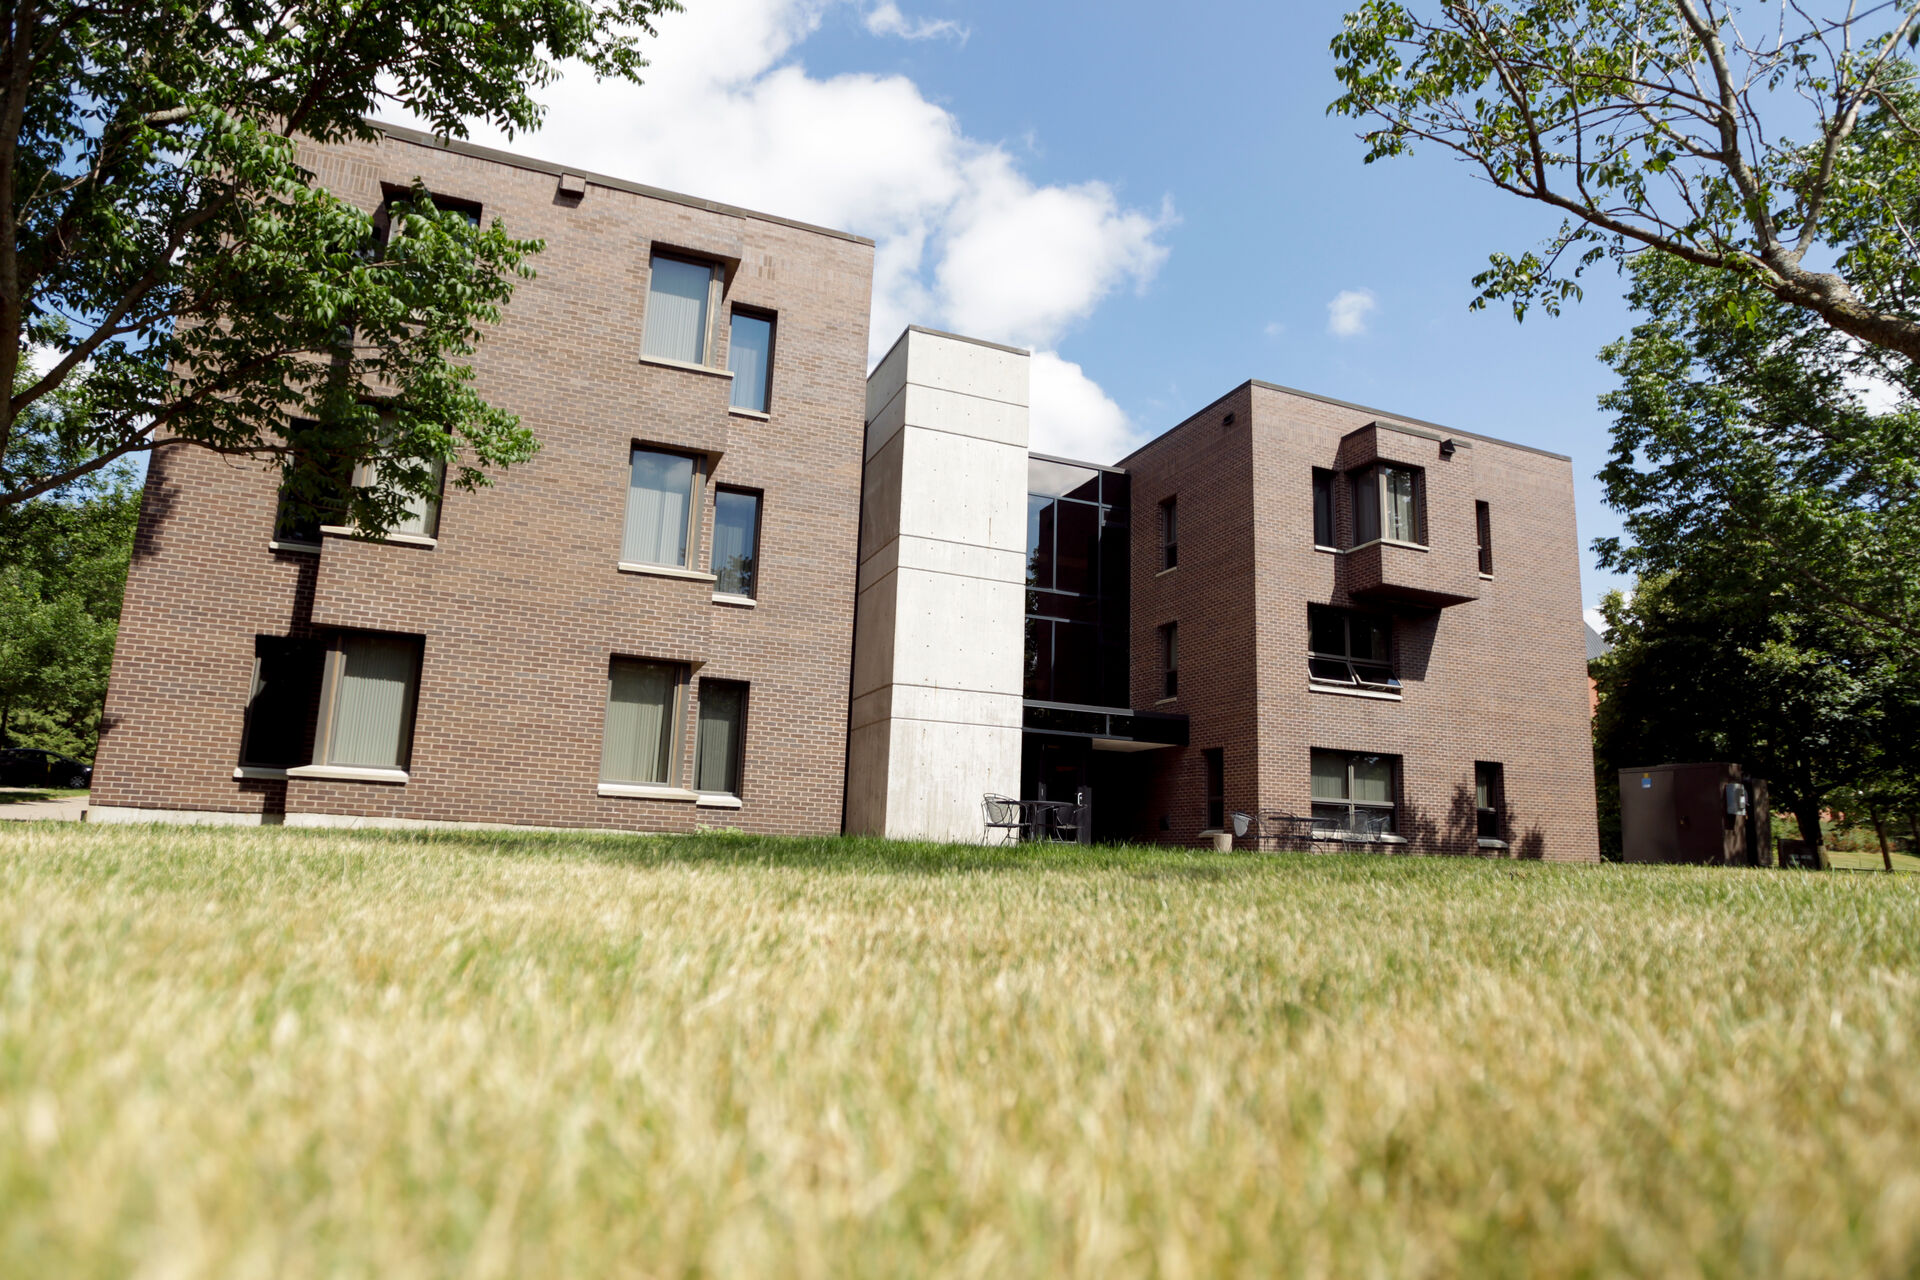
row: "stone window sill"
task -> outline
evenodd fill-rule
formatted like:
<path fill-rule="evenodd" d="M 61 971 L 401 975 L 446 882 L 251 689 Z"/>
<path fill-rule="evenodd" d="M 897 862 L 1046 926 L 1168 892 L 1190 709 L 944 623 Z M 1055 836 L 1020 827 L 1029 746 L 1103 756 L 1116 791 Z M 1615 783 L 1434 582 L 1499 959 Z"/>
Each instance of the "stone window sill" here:
<path fill-rule="evenodd" d="M 1341 554 L 1341 552 L 1338 548 L 1315 543 L 1312 549 L 1317 552 L 1336 555 Z"/>
<path fill-rule="evenodd" d="M 1176 696 L 1159 698 L 1155 701 L 1154 706 L 1160 706 L 1169 704 L 1179 701 L 1177 694 Z"/>
<path fill-rule="evenodd" d="M 421 547 L 428 549 L 436 548 L 438 544 L 437 538 L 402 532 L 390 532 L 382 536 L 362 535 L 352 528 L 341 526 L 321 526 L 321 532 L 325 535 L 330 535 L 362 541 L 387 543 L 397 545 Z"/>
<path fill-rule="evenodd" d="M 1174 564 L 1156 572 L 1154 576 L 1157 578 L 1164 577 L 1170 574 L 1177 572 L 1179 566 Z"/>
<path fill-rule="evenodd" d="M 729 413 L 734 416 L 744 417 L 761 421 L 771 421 L 771 416 L 769 412 L 749 409 L 743 407 L 729 406 Z"/>
<path fill-rule="evenodd" d="M 232 776 L 234 780 L 285 780 L 289 775 L 287 768 L 251 766 L 239 766 L 234 769 Z"/>
<path fill-rule="evenodd" d="M 1494 838 L 1480 837 L 1477 842 L 1479 848 L 1503 850 L 1509 847 L 1508 843 L 1502 840 Z"/>
<path fill-rule="evenodd" d="M 1480 580 L 1490 582 L 1494 580 L 1494 575 L 1485 573 L 1480 573 L 1479 576 Z"/>
<path fill-rule="evenodd" d="M 654 565 L 626 562 L 617 562 L 618 572 L 711 583 L 717 581 L 717 576 L 711 573 L 674 566 Z"/>
<path fill-rule="evenodd" d="M 1309 679 L 1310 690 L 1316 693 L 1376 700 L 1403 701 L 1403 695 L 1399 694 L 1320 682 Z"/>
<path fill-rule="evenodd" d="M 284 776 L 291 779 L 331 780 L 403 784 L 409 782 L 409 772 L 403 769 L 333 765 L 309 765 L 287 769 Z"/>
<path fill-rule="evenodd" d="M 691 790 L 666 785 L 617 783 L 602 782 L 598 785 L 597 794 L 604 797 L 647 799 L 681 802 L 695 802 L 699 795 Z"/>
<path fill-rule="evenodd" d="M 757 601 L 754 597 L 725 593 L 715 592 L 712 597 L 714 603 L 728 606 L 744 608 L 757 608 Z"/>
<path fill-rule="evenodd" d="M 696 806 L 702 808 L 725 809 L 743 809 L 743 803 L 739 797 L 723 793 L 703 793 L 697 793 Z"/>
<path fill-rule="evenodd" d="M 732 380 L 734 375 L 731 370 L 643 354 L 639 358 L 641 363 L 691 372 Z"/>
<path fill-rule="evenodd" d="M 1420 551 L 1424 553 L 1431 551 L 1428 545 L 1387 538 L 1379 538 L 1358 545 L 1348 550 L 1350 554 L 1374 546 L 1387 546 Z"/>
<path fill-rule="evenodd" d="M 1392 834 L 1371 835 L 1345 832 L 1329 832 L 1315 831 L 1312 835 L 1312 840 L 1325 842 L 1358 845 L 1404 845 L 1408 843 L 1407 838 Z"/>
<path fill-rule="evenodd" d="M 272 551 L 314 555 L 321 554 L 322 549 L 321 545 L 316 543 L 270 540 L 268 546 Z"/>

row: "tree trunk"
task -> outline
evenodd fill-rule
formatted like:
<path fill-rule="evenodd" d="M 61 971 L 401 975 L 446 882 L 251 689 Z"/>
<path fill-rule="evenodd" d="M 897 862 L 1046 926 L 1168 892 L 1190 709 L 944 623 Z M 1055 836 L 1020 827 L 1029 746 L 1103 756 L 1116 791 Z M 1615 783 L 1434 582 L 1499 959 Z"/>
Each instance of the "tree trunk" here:
<path fill-rule="evenodd" d="M 1817 799 L 1802 802 L 1794 807 L 1794 815 L 1803 840 L 1821 870 L 1831 870 L 1831 863 L 1824 844 L 1821 816 L 1821 806 Z"/>
<path fill-rule="evenodd" d="M 1883 857 L 1884 869 L 1890 873 L 1894 871 L 1889 841 L 1886 832 L 1884 820 L 1877 807 L 1869 807 L 1869 813 Z"/>

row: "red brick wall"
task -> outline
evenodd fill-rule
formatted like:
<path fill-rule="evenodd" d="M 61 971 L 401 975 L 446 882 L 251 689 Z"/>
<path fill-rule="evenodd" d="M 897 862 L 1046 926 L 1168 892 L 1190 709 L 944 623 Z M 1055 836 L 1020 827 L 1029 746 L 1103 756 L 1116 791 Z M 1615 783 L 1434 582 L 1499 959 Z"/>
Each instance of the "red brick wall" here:
<path fill-rule="evenodd" d="M 388 136 L 382 143 L 306 148 L 306 160 L 329 188 L 371 211 L 386 185 L 421 178 L 436 195 L 475 201 L 514 236 L 544 238 L 547 247 L 475 360 L 481 394 L 533 427 L 542 451 L 487 490 L 446 494 L 436 548 L 326 538 L 321 555 L 271 551 L 278 476 L 271 468 L 184 450 L 156 460 L 148 484 L 98 756 L 94 803 L 107 806 L 292 812 L 660 830 L 722 822 L 761 832 L 830 833 L 840 827 L 872 247 L 863 241 L 592 183 L 582 201 L 558 199 L 556 174 Z M 409 778 L 404 785 L 305 779 L 235 781 L 256 634 L 300 634 L 340 626 L 423 635 L 424 659 Z M 690 786 L 698 680 L 704 676 L 750 683 L 742 809 L 717 812 L 681 802 L 598 797 L 607 660 L 615 653 L 695 663 L 695 697 L 686 698 L 679 781 Z M 631 442 L 640 440 L 719 454 L 704 495 L 698 565 L 708 566 L 714 484 L 763 490 L 758 607 L 714 604 L 710 583 L 618 573 Z M 728 379 L 638 361 L 652 242 L 738 259 L 715 331 L 724 368 L 725 310 L 735 302 L 778 313 L 770 421 L 728 412 Z"/>
<path fill-rule="evenodd" d="M 1396 458 L 1427 468 L 1429 547 L 1415 586 L 1469 582 L 1478 599 L 1441 609 L 1401 605 L 1393 610 L 1397 670 L 1404 687 L 1402 701 L 1383 701 L 1314 691 L 1307 678 L 1308 604 L 1386 606 L 1352 599 L 1341 556 L 1313 549 L 1311 470 L 1346 465 L 1342 439 L 1389 416 L 1250 382 L 1145 447 L 1122 464 L 1133 474 L 1135 546 L 1133 663 L 1136 706 L 1151 705 L 1158 675 L 1157 624 L 1178 620 L 1182 639 L 1181 698 L 1163 708 L 1191 716 L 1190 748 L 1168 754 L 1157 799 L 1171 823 L 1161 839 L 1197 839 L 1203 810 L 1201 749 L 1224 748 L 1227 808 L 1310 813 L 1310 752 L 1315 748 L 1400 756 L 1399 829 L 1420 852 L 1478 852 L 1473 808 L 1474 762 L 1500 762 L 1504 770 L 1511 856 L 1595 861 L 1598 851 L 1571 467 L 1563 458 L 1414 423 L 1417 434 L 1377 433 Z M 1158 577 L 1156 505 L 1177 491 L 1182 525 L 1180 569 Z M 1495 574 L 1489 581 L 1478 576 L 1472 502 L 1490 502 Z M 1451 460 L 1440 456 L 1438 437 L 1451 435 L 1458 447 Z M 1352 527 L 1343 484 L 1336 527 Z"/>

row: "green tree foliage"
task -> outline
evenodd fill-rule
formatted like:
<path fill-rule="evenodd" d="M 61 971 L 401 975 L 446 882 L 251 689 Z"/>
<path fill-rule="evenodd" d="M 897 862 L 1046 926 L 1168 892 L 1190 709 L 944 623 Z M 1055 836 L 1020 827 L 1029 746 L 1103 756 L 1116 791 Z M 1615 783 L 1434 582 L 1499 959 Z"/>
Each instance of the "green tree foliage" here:
<path fill-rule="evenodd" d="M 0 380 L 15 391 L 0 409 L 0 509 L 59 491 L 133 453 L 203 447 L 285 466 L 300 514 L 334 513 L 336 480 L 357 460 L 380 459 L 380 484 L 350 493 L 351 518 L 370 527 L 392 524 L 409 494 L 426 492 L 438 462 L 462 488 L 533 453 L 530 433 L 475 392 L 467 358 L 539 246 L 434 207 L 418 189 L 379 245 L 369 215 L 316 188 L 295 161 L 295 137 L 329 140 L 371 136 L 363 117 L 383 106 L 411 111 L 443 134 L 462 135 L 469 119 L 514 131 L 536 128 L 541 114 L 532 94 L 572 58 L 597 74 L 637 79 L 651 18 L 678 5 L 672 0 L 164 0 L 135 4 L 23 0 L 0 12 L 0 224 Z M 56 420 L 67 433 L 50 452 L 21 439 L 36 407 L 85 372 L 94 412 Z M 48 353 L 31 378 L 19 376 L 29 352 Z"/>
<path fill-rule="evenodd" d="M 1494 254 L 1474 305 L 1505 298 L 1520 316 L 1536 301 L 1551 311 L 1579 293 L 1578 276 L 1596 261 L 1648 250 L 1740 276 L 1867 344 L 1920 359 L 1920 312 L 1912 306 L 1920 277 L 1914 218 L 1920 186 L 1920 130 L 1904 56 L 1920 31 L 1920 3 L 1903 0 L 1818 12 L 1785 0 L 1745 4 L 1732 0 L 1441 0 L 1433 6 L 1366 0 L 1331 44 L 1344 91 L 1329 110 L 1365 122 L 1368 162 L 1432 145 L 1462 158 L 1497 188 L 1565 214 L 1560 232 L 1537 252 Z"/>
<path fill-rule="evenodd" d="M 1621 381 L 1601 402 L 1615 415 L 1613 451 L 1602 477 L 1610 504 L 1625 515 L 1626 537 L 1598 540 L 1602 564 L 1639 575 L 1636 594 L 1607 601 L 1613 651 L 1592 665 L 1602 695 L 1595 728 L 1604 813 L 1617 769 L 1673 760 L 1731 759 L 1769 779 L 1776 804 L 1793 813 L 1806 840 L 1820 843 L 1820 811 L 1843 791 L 1887 804 L 1920 773 L 1920 391 L 1911 363 L 1847 339 L 1747 278 L 1648 255 L 1633 263 L 1630 300 L 1646 320 L 1603 354 Z"/>
<path fill-rule="evenodd" d="M 124 463 L 87 473 L 58 492 L 0 508 L 0 746 L 36 746 L 91 760 L 116 637 L 126 572 L 138 518 L 140 491 L 129 466 Z M 38 403 L 22 426 L 30 447 L 56 465 L 85 460 L 60 451 L 63 420 L 82 418 L 90 411 L 85 380 L 70 383 Z"/>

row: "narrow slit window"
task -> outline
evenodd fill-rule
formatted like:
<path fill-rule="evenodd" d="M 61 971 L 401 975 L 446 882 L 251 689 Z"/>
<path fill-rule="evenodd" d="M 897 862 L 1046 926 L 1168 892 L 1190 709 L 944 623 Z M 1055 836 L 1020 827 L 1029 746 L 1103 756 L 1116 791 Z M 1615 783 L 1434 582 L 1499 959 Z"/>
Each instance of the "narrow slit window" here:
<path fill-rule="evenodd" d="M 1222 830 L 1225 825 L 1224 764 L 1223 748 L 1209 748 L 1202 751 L 1205 770 L 1205 824 L 1208 830 Z"/>
<path fill-rule="evenodd" d="M 1176 568 L 1178 564 L 1178 510 L 1176 497 L 1169 497 L 1160 504 L 1161 518 L 1163 570 Z"/>
<path fill-rule="evenodd" d="M 731 403 L 734 408 L 763 413 L 769 412 L 770 402 L 770 373 L 773 356 L 774 321 L 771 316 L 736 310 L 731 319 L 728 364 L 733 376 Z"/>
<path fill-rule="evenodd" d="M 1160 628 L 1163 665 L 1163 697 L 1172 698 L 1178 696 L 1178 673 L 1179 659 L 1178 628 L 1176 623 L 1167 623 Z"/>
<path fill-rule="evenodd" d="M 695 789 L 700 792 L 738 797 L 741 793 L 747 696 L 747 685 L 738 682 L 702 679 L 699 686 L 698 737 L 696 749 Z"/>
<path fill-rule="evenodd" d="M 1312 474 L 1313 496 L 1314 543 L 1317 547 L 1336 549 L 1334 522 L 1334 472 L 1315 468 Z"/>
<path fill-rule="evenodd" d="M 1491 540 L 1490 504 L 1484 501 L 1476 501 L 1476 531 L 1477 535 L 1479 572 L 1486 576 L 1493 576 L 1493 556 Z"/>
<path fill-rule="evenodd" d="M 716 593 L 751 598 L 757 592 L 757 546 L 760 523 L 761 497 L 754 493 L 722 489 L 716 491 L 712 562 Z"/>
<path fill-rule="evenodd" d="M 1477 762 L 1475 766 L 1475 794 L 1476 828 L 1478 839 L 1504 840 L 1505 808 L 1503 767 L 1500 763 Z"/>

